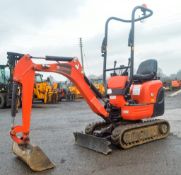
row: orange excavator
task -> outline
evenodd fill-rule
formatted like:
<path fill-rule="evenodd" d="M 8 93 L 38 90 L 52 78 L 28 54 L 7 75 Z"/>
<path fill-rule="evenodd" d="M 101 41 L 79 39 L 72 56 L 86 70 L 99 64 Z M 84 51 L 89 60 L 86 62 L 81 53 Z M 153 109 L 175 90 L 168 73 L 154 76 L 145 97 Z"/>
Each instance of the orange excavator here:
<path fill-rule="evenodd" d="M 181 80 L 178 80 L 176 79 L 171 81 L 171 86 L 172 90 L 177 90 L 181 88 Z"/>
<path fill-rule="evenodd" d="M 136 74 L 134 74 L 134 36 L 135 22 L 143 20 L 151 16 L 153 11 L 144 6 L 136 6 L 132 12 L 132 16 L 130 20 L 126 20 L 115 17 L 111 17 L 106 21 L 105 30 L 105 36 L 102 45 L 102 55 L 104 59 L 103 70 L 103 78 L 105 90 L 105 95 L 102 95 L 88 79 L 85 74 L 80 63 L 76 57 L 47 56 L 41 59 L 58 62 L 51 64 L 36 64 L 31 60 L 38 58 L 25 54 L 11 53 L 21 57 L 14 70 L 13 98 L 12 109 L 12 127 L 10 133 L 10 135 L 13 141 L 13 152 L 25 162 L 26 162 L 31 169 L 35 171 L 40 171 L 55 167 L 53 164 L 48 158 L 42 150 L 37 146 L 33 146 L 30 142 L 30 128 L 32 101 L 34 81 L 35 71 L 54 72 L 62 75 L 66 77 L 74 83 L 88 104 L 92 111 L 102 118 L 103 122 L 95 122 L 86 126 L 85 133 L 74 132 L 75 142 L 79 145 L 108 155 L 111 151 L 110 144 L 114 144 L 121 148 L 126 149 L 139 145 L 167 137 L 170 129 L 169 123 L 165 120 L 161 119 L 153 120 L 154 117 L 163 115 L 164 111 L 164 91 L 162 82 L 157 77 L 157 61 L 154 59 L 150 59 L 142 62 L 139 66 Z M 107 54 L 108 28 L 109 22 L 113 20 L 131 24 L 131 28 L 129 36 L 128 44 L 130 47 L 130 57 L 128 60 L 128 65 L 119 67 L 110 68 L 106 68 Z M 16 105 L 15 105 L 17 89 L 19 83 L 22 87 L 22 125 L 15 125 Z M 136 18 L 136 12 L 141 10 L 143 15 Z M 107 81 L 106 74 L 109 71 L 113 71 Z M 117 74 L 116 70 L 121 70 L 122 70 L 120 74 Z"/>

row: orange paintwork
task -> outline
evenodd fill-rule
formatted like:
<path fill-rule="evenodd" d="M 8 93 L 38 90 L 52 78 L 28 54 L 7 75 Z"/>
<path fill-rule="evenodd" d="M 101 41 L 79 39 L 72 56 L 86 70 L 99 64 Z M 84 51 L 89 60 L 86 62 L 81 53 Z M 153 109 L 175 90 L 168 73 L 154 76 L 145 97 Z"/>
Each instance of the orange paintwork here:
<path fill-rule="evenodd" d="M 181 86 L 181 80 L 172 80 L 171 85 L 173 88 L 180 88 Z"/>
<path fill-rule="evenodd" d="M 110 115 L 108 113 L 87 84 L 84 79 L 84 76 L 81 65 L 77 59 L 75 59 L 69 62 L 56 64 L 48 64 L 45 66 L 41 64 L 36 64 L 32 62 L 29 55 L 24 55 L 19 61 L 16 66 L 14 70 L 13 80 L 17 82 L 22 84 L 22 125 L 16 126 L 14 126 L 11 130 L 10 134 L 13 140 L 19 144 L 28 142 L 28 138 L 30 130 L 30 123 L 31 115 L 32 101 L 33 91 L 34 81 L 35 71 L 51 72 L 55 72 L 63 75 L 69 79 L 74 83 L 85 99 L 93 111 L 94 112 L 100 116 L 104 118 L 106 118 Z M 18 137 L 17 134 L 19 133 L 23 133 L 23 138 Z"/>
<path fill-rule="evenodd" d="M 21 144 L 27 143 L 29 141 L 30 123 L 31 115 L 32 101 L 34 82 L 35 71 L 52 72 L 58 73 L 66 77 L 73 82 L 80 92 L 92 110 L 94 112 L 103 118 L 108 120 L 109 114 L 93 92 L 89 86 L 86 82 L 84 78 L 84 74 L 81 66 L 78 60 L 74 59 L 69 62 L 62 62 L 51 64 L 45 64 L 47 65 L 33 63 L 29 55 L 24 55 L 19 61 L 16 66 L 14 70 L 13 80 L 17 82 L 22 84 L 22 125 L 14 126 L 11 130 L 10 134 L 12 138 L 16 143 Z M 151 80 L 153 81 L 148 81 L 141 84 L 133 84 L 130 89 L 131 98 L 135 103 L 131 103 L 127 102 L 124 95 L 109 95 L 109 103 L 115 107 L 122 109 L 121 110 L 120 118 L 127 120 L 138 120 L 152 117 L 154 109 L 154 105 L 156 101 L 158 91 L 162 86 L 162 82 L 159 80 Z M 117 76 L 111 77 L 108 81 L 108 88 L 113 89 L 125 89 L 128 78 L 127 76 Z M 22 137 L 18 134 L 22 132 Z"/>
<path fill-rule="evenodd" d="M 126 102 L 125 99 L 123 95 L 110 95 L 109 97 L 110 101 L 109 99 L 110 103 L 111 104 L 116 107 L 118 108 L 122 108 L 125 104 L 126 106 Z"/>
<path fill-rule="evenodd" d="M 112 76 L 114 77 L 110 77 L 108 80 L 108 89 L 124 89 L 126 85 L 127 80 L 128 82 L 128 77 L 126 76 Z M 119 108 L 120 108 L 126 104 L 126 103 L 125 99 L 123 95 L 110 95 L 109 98 L 110 104 L 111 104 L 116 107 Z"/>
<path fill-rule="evenodd" d="M 133 100 L 134 100 L 138 103 L 140 104 L 144 104 L 155 103 L 156 102 L 157 94 L 159 90 L 163 85 L 161 81 L 159 80 L 151 80 L 153 81 L 148 81 L 141 84 L 133 84 L 130 89 L 131 96 Z M 138 92 L 139 90 L 140 88 L 140 93 Z"/>
<path fill-rule="evenodd" d="M 122 118 L 126 120 L 139 120 L 149 118 L 152 116 L 153 112 L 154 105 L 152 104 L 149 104 L 145 105 L 137 105 L 133 106 L 131 105 L 127 106 L 127 105 L 122 107 L 121 114 Z"/>
<path fill-rule="evenodd" d="M 27 139 L 28 134 L 29 136 L 30 126 L 31 115 L 32 101 L 33 91 L 34 83 L 35 71 L 33 70 L 34 66 L 32 63 L 31 58 L 30 60 L 29 55 L 25 55 L 17 64 L 14 70 L 13 80 L 22 84 L 22 125 L 17 126 L 13 127 L 10 133 L 13 140 L 18 143 L 23 143 L 28 140 Z M 19 133 L 23 133 L 23 138 L 21 138 L 17 137 L 18 132 Z"/>
<path fill-rule="evenodd" d="M 135 101 L 137 103 L 133 104 L 129 104 L 125 99 L 124 95 L 110 95 L 109 98 L 110 104 L 118 108 L 121 108 L 121 112 L 120 117 L 126 120 L 139 120 L 152 117 L 154 109 L 154 105 L 156 102 L 157 95 L 160 88 L 163 86 L 161 81 L 159 80 L 151 80 L 153 81 L 148 81 L 141 84 L 133 84 L 130 89 L 131 99 Z M 108 88 L 113 89 L 118 89 L 117 86 L 120 89 L 124 89 L 127 81 L 127 77 L 118 76 L 114 77 L 116 78 L 112 77 L 108 81 Z"/>
<path fill-rule="evenodd" d="M 110 77 L 108 81 L 108 85 L 107 83 L 108 88 L 115 89 L 113 88 L 118 88 L 122 89 L 125 88 L 126 82 L 128 81 L 128 77 L 126 76 L 112 76 L 114 77 Z"/>

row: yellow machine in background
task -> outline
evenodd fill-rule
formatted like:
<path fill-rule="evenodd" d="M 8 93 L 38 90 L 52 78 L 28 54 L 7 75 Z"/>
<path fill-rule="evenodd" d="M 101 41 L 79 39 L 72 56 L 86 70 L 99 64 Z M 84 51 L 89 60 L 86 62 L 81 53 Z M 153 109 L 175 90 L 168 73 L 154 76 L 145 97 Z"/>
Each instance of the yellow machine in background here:
<path fill-rule="evenodd" d="M 54 81 L 54 78 L 50 75 L 47 79 L 46 81 L 51 89 L 52 93 L 53 91 L 52 98 L 52 103 L 58 103 L 59 101 L 59 96 L 58 83 Z"/>
<path fill-rule="evenodd" d="M 91 81 L 101 94 L 104 94 L 105 90 L 104 86 L 103 85 L 103 80 L 99 78 L 94 78 L 96 79 L 91 79 Z M 82 97 L 76 86 L 72 83 L 70 82 L 68 86 L 69 91 L 76 96 L 74 97 L 76 98 L 82 98 Z"/>
<path fill-rule="evenodd" d="M 103 80 L 99 78 L 95 78 L 97 79 L 91 79 L 91 81 L 101 94 L 103 95 L 105 91 L 105 89 L 103 85 Z"/>
<path fill-rule="evenodd" d="M 43 79 L 43 75 L 38 73 L 36 73 L 35 77 L 34 94 L 33 100 L 41 100 L 42 102 L 46 104 L 47 103 L 56 103 L 58 98 L 58 94 L 56 90 L 54 88 L 47 79 L 47 81 L 44 81 Z"/>
<path fill-rule="evenodd" d="M 62 101 L 63 99 L 67 101 L 74 101 L 75 99 L 75 94 L 73 94 L 71 93 L 67 84 L 67 81 L 62 81 L 56 84 L 58 84 L 58 93 L 59 99 L 58 97 L 59 101 Z"/>
<path fill-rule="evenodd" d="M 71 94 L 72 94 L 76 97 L 74 98 L 82 98 L 82 97 L 79 91 L 75 85 L 74 84 L 70 84 L 68 87 L 69 90 Z"/>
<path fill-rule="evenodd" d="M 79 91 L 75 85 L 71 82 L 67 82 L 66 85 L 67 83 L 68 92 L 69 90 L 72 95 L 73 93 L 74 98 L 82 98 L 82 97 Z"/>

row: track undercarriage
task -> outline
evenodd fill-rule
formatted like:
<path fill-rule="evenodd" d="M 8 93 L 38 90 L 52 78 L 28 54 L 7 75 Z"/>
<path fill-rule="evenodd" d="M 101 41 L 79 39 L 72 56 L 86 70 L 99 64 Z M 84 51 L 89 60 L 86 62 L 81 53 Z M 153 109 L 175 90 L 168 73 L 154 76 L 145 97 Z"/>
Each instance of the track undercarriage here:
<path fill-rule="evenodd" d="M 121 148 L 122 149 L 128 149 L 132 147 L 146 143 L 165 138 L 169 135 L 170 127 L 169 123 L 165 120 L 159 119 L 155 120 L 139 121 L 132 123 L 131 123 L 124 122 L 112 124 L 114 123 L 99 122 L 93 123 L 88 125 L 85 129 L 85 134 L 81 133 L 74 133 L 75 139 L 77 144 L 84 147 L 100 152 L 104 154 L 108 154 L 112 151 L 110 147 L 111 144 L 115 145 Z"/>

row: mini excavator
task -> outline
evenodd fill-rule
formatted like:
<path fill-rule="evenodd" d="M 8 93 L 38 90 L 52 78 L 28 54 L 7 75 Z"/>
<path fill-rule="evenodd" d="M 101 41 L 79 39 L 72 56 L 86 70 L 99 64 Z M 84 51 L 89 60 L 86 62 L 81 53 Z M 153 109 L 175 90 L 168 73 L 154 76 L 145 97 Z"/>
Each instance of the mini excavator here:
<path fill-rule="evenodd" d="M 47 64 L 36 64 L 31 60 L 37 58 L 28 54 L 10 53 L 13 55 L 21 57 L 14 70 L 13 96 L 11 114 L 12 112 L 12 127 L 10 133 L 10 135 L 13 141 L 13 152 L 25 162 L 33 171 L 40 171 L 55 167 L 53 164 L 48 158 L 42 150 L 37 146 L 30 144 L 30 128 L 32 101 L 35 71 L 54 72 L 64 76 L 74 83 L 94 113 L 101 117 L 103 121 L 93 123 L 86 126 L 85 133 L 74 132 L 76 144 L 100 152 L 104 154 L 108 154 L 112 151 L 110 145 L 113 144 L 123 149 L 127 149 L 138 145 L 165 138 L 168 136 L 170 129 L 169 123 L 165 120 L 161 119 L 153 119 L 154 117 L 163 115 L 164 111 L 164 91 L 162 83 L 157 76 L 157 61 L 154 59 L 150 59 L 142 62 L 139 66 L 136 74 L 134 74 L 134 38 L 135 22 L 141 21 L 151 16 L 153 11 L 144 6 L 137 6 L 132 10 L 132 15 L 130 20 L 121 19 L 116 17 L 112 17 L 107 20 L 105 26 L 105 34 L 102 45 L 102 55 L 104 59 L 103 70 L 103 78 L 105 90 L 105 95 L 102 95 L 88 79 L 84 73 L 81 65 L 76 57 L 47 56 L 39 59 L 44 59 L 50 61 L 55 61 L 55 63 Z M 128 44 L 130 47 L 130 57 L 128 60 L 128 65 L 116 67 L 116 63 L 113 68 L 106 68 L 107 54 L 108 26 L 110 21 L 112 20 L 131 24 L 131 29 L 129 35 Z M 16 107 L 15 103 L 17 94 L 17 88 L 20 84 L 22 87 L 22 125 L 15 125 Z M 139 10 L 144 14 L 136 18 L 135 15 Z M 109 71 L 113 71 L 107 81 L 106 74 Z M 119 74 L 116 72 L 122 72 Z"/>

